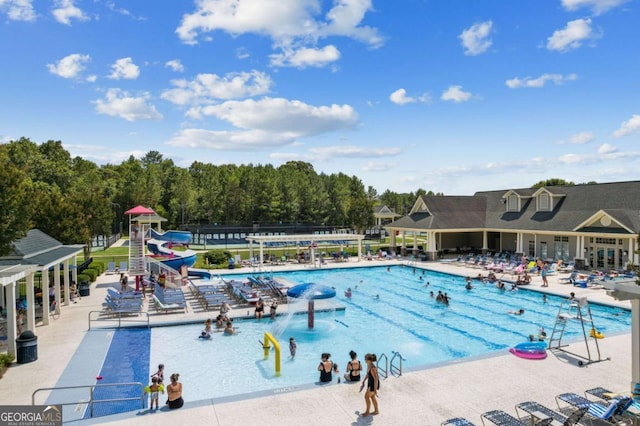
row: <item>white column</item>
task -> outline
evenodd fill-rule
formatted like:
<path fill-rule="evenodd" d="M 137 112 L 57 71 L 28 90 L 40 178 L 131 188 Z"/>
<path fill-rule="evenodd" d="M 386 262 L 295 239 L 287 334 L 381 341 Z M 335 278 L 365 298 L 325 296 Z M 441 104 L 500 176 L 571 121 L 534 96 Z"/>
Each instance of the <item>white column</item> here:
<path fill-rule="evenodd" d="M 63 282 L 64 284 L 64 295 L 65 293 L 64 302 L 64 306 L 68 306 L 70 302 L 70 288 L 69 265 L 69 259 L 66 259 L 63 264 L 64 274 Z"/>
<path fill-rule="evenodd" d="M 13 282 L 4 287 L 6 290 L 6 298 L 5 303 L 7 314 L 7 342 L 8 346 L 7 350 L 10 355 L 16 356 L 16 345 L 15 341 L 17 332 L 16 323 L 16 283 Z"/>
<path fill-rule="evenodd" d="M 632 329 L 631 336 L 632 340 L 631 345 L 632 350 L 631 357 L 632 367 L 631 365 L 632 377 L 632 391 L 634 383 L 640 383 L 640 299 L 631 299 L 632 311 Z"/>
<path fill-rule="evenodd" d="M 55 294 L 55 298 L 58 304 L 60 304 L 62 299 L 61 300 L 60 273 L 60 266 L 59 262 L 56 262 L 54 266 L 54 282 Z"/>
<path fill-rule="evenodd" d="M 576 239 L 576 243 L 575 254 L 574 258 L 579 257 L 577 258 L 581 257 L 582 253 L 581 242 L 581 236 L 577 236 Z"/>
<path fill-rule="evenodd" d="M 49 325 L 49 275 L 48 270 L 49 269 L 45 268 L 41 271 L 42 275 L 42 312 L 43 317 L 42 319 L 43 325 Z"/>
<path fill-rule="evenodd" d="M 34 282 L 34 273 L 32 272 L 26 276 L 26 287 L 27 305 L 27 309 L 25 314 L 26 320 L 26 325 L 25 329 L 32 330 L 32 332 L 35 328 L 35 305 Z M 44 291 L 43 293 L 43 301 L 44 299 Z"/>
<path fill-rule="evenodd" d="M 362 239 L 358 239 L 358 254 L 357 261 L 359 262 L 361 261 L 362 253 Z"/>
<path fill-rule="evenodd" d="M 413 233 L 413 247 L 412 249 L 415 254 L 417 251 L 417 241 L 418 235 L 417 231 L 414 230 Z M 428 242 L 430 242 L 429 240 Z"/>
<path fill-rule="evenodd" d="M 77 260 L 77 256 L 74 256 L 73 259 L 73 265 L 72 274 L 73 280 L 76 284 L 77 285 L 79 284 L 77 280 L 78 280 L 78 275 L 77 268 L 78 264 Z"/>
<path fill-rule="evenodd" d="M 485 229 L 485 231 L 483 231 L 483 237 L 482 250 L 488 250 L 488 233 Z"/>
<path fill-rule="evenodd" d="M 394 229 L 390 229 L 390 234 L 391 232 L 390 239 L 390 247 L 394 248 L 395 250 L 396 246 L 396 230 Z"/>
<path fill-rule="evenodd" d="M 401 247 L 404 249 L 406 249 L 406 231 L 403 230 L 402 233 L 402 242 Z"/>

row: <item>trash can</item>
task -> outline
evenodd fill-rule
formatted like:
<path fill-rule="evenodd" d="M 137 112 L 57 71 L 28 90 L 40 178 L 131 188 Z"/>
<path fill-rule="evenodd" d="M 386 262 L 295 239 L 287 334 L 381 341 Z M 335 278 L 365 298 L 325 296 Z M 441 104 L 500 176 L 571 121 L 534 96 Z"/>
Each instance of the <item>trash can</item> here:
<path fill-rule="evenodd" d="M 78 289 L 79 295 L 82 297 L 91 295 L 90 294 L 90 285 L 88 281 L 82 281 L 79 286 Z"/>
<path fill-rule="evenodd" d="M 16 340 L 17 362 L 18 364 L 22 364 L 32 362 L 37 360 L 37 336 L 33 332 L 29 330 L 24 330 Z"/>

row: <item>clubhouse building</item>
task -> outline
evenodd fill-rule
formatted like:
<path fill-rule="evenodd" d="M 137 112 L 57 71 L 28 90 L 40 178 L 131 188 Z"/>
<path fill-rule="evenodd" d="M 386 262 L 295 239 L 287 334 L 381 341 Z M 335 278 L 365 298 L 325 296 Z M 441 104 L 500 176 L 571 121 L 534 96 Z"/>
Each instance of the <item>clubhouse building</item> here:
<path fill-rule="evenodd" d="M 640 261 L 638 239 L 640 228 L 640 181 L 510 189 L 478 192 L 471 196 L 420 196 L 407 216 L 400 218 L 385 226 L 391 237 L 391 250 L 419 254 L 418 240 L 426 240 L 422 248 L 425 257 L 430 260 L 451 253 L 509 252 L 547 260 L 575 261 L 577 267 L 611 270 L 624 268 L 631 263 L 638 265 Z"/>

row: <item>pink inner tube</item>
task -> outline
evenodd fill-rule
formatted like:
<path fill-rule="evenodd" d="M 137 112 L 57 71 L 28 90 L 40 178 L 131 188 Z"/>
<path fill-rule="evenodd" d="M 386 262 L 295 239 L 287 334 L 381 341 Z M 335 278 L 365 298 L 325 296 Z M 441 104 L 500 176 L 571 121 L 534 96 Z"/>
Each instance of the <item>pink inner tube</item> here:
<path fill-rule="evenodd" d="M 545 352 L 525 352 L 517 350 L 513 348 L 509 348 L 509 352 L 521 358 L 528 359 L 538 360 L 545 359 L 547 356 L 546 350 Z"/>

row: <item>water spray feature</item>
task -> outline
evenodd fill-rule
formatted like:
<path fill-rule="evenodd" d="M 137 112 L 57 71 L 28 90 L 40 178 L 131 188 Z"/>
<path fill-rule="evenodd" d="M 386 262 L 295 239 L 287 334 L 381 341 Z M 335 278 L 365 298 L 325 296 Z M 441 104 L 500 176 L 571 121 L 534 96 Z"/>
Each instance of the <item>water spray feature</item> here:
<path fill-rule="evenodd" d="M 287 296 L 298 299 L 307 300 L 308 302 L 308 329 L 314 329 L 315 305 L 314 300 L 328 299 L 335 297 L 336 293 L 335 289 L 324 285 L 313 283 L 304 283 L 290 288 L 287 292 Z"/>

